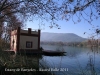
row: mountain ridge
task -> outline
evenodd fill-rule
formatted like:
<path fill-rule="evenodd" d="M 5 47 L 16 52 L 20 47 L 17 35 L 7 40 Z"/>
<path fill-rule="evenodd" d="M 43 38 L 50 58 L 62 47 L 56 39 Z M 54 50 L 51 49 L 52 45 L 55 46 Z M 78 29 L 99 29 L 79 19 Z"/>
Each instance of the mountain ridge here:
<path fill-rule="evenodd" d="M 86 38 L 82 38 L 82 37 L 77 35 L 73 33 L 57 33 L 45 32 L 41 32 L 41 41 L 46 42 L 81 42 L 86 40 Z"/>

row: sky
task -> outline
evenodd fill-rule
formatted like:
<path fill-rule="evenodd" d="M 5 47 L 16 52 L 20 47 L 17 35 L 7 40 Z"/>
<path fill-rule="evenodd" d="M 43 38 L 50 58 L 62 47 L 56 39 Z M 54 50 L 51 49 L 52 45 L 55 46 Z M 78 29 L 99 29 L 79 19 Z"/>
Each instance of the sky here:
<path fill-rule="evenodd" d="M 28 28 L 37 29 L 41 29 L 41 32 L 46 32 L 59 33 L 73 33 L 78 35 L 79 36 L 83 37 L 84 38 L 88 38 L 90 33 L 91 34 L 94 32 L 88 29 L 92 29 L 92 25 L 90 25 L 87 21 L 86 22 L 83 18 L 82 21 L 76 24 L 74 24 L 74 21 L 73 23 L 72 19 L 68 21 L 63 20 L 59 20 L 58 19 L 57 24 L 60 24 L 58 25 L 62 27 L 59 27 L 62 29 L 58 29 L 54 27 L 55 28 L 50 28 L 49 25 L 50 27 L 50 23 L 44 21 L 45 25 L 46 26 L 41 26 L 40 19 L 39 21 L 33 20 L 33 22 L 29 21 L 26 23 L 26 30 Z M 99 24 L 100 19 L 97 20 L 95 19 L 94 18 L 92 24 L 96 26 L 97 25 Z M 91 11 L 87 9 L 86 12 L 87 12 Z M 75 20 L 77 17 L 74 17 Z M 86 32 L 86 34 L 83 33 Z M 39 26 L 40 24 L 40 28 Z"/>
<path fill-rule="evenodd" d="M 65 20 L 62 20 L 58 21 L 58 23 L 61 27 L 61 29 L 56 28 L 54 27 L 55 28 L 50 28 L 48 24 L 50 23 L 45 23 L 45 26 L 41 26 L 41 32 L 46 32 L 59 33 L 74 33 L 78 35 L 79 36 L 83 37 L 84 38 L 88 38 L 89 34 L 90 34 L 94 31 L 88 30 L 93 28 L 92 27 L 89 23 L 88 23 L 85 21 L 75 24 L 71 21 L 66 22 Z M 34 21 L 36 22 L 27 22 L 27 23 L 26 26 L 27 24 L 26 28 L 39 29 L 39 26 L 38 21 Z M 94 24 L 99 24 L 99 21 L 94 21 Z M 87 34 L 84 34 L 84 32 L 87 32 Z"/>

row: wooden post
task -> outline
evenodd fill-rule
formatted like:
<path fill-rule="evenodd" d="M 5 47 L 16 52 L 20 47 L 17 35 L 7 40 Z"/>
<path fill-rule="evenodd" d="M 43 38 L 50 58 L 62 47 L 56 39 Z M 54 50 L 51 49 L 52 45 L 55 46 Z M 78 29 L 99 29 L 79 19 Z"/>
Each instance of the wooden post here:
<path fill-rule="evenodd" d="M 12 45 L 11 44 L 12 44 L 11 40 L 12 42 L 11 38 L 12 36 L 12 32 L 11 30 L 10 36 L 10 48 L 12 51 Z"/>
<path fill-rule="evenodd" d="M 40 30 L 38 30 L 38 50 L 40 50 Z"/>
<path fill-rule="evenodd" d="M 31 28 L 28 28 L 28 34 L 31 34 Z"/>
<path fill-rule="evenodd" d="M 18 27 L 17 32 L 17 40 L 16 51 L 19 51 L 20 41 L 20 27 Z"/>

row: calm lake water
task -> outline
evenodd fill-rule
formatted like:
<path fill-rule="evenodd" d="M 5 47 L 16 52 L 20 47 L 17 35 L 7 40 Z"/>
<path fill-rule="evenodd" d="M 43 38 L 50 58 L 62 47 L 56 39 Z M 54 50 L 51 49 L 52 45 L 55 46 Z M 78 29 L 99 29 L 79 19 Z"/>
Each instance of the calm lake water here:
<path fill-rule="evenodd" d="M 61 47 L 63 46 L 49 45 L 40 45 L 46 50 L 58 50 L 58 49 L 62 50 L 62 49 L 68 53 L 65 53 L 65 56 L 43 56 L 43 57 L 40 61 L 41 63 L 48 66 L 47 69 L 52 70 L 52 72 L 53 72 L 57 75 L 100 75 L 100 50 L 98 49 L 96 49 L 92 50 L 88 48 L 72 47 L 65 46 Z"/>

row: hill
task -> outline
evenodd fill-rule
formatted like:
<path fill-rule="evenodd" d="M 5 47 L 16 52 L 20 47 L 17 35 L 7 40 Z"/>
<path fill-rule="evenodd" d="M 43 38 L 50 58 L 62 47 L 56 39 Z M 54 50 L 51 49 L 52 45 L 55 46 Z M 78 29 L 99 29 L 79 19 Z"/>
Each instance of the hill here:
<path fill-rule="evenodd" d="M 86 40 L 86 38 L 83 38 L 73 33 L 52 33 L 46 32 L 42 32 L 41 35 L 41 41 L 46 42 L 81 42 Z"/>

